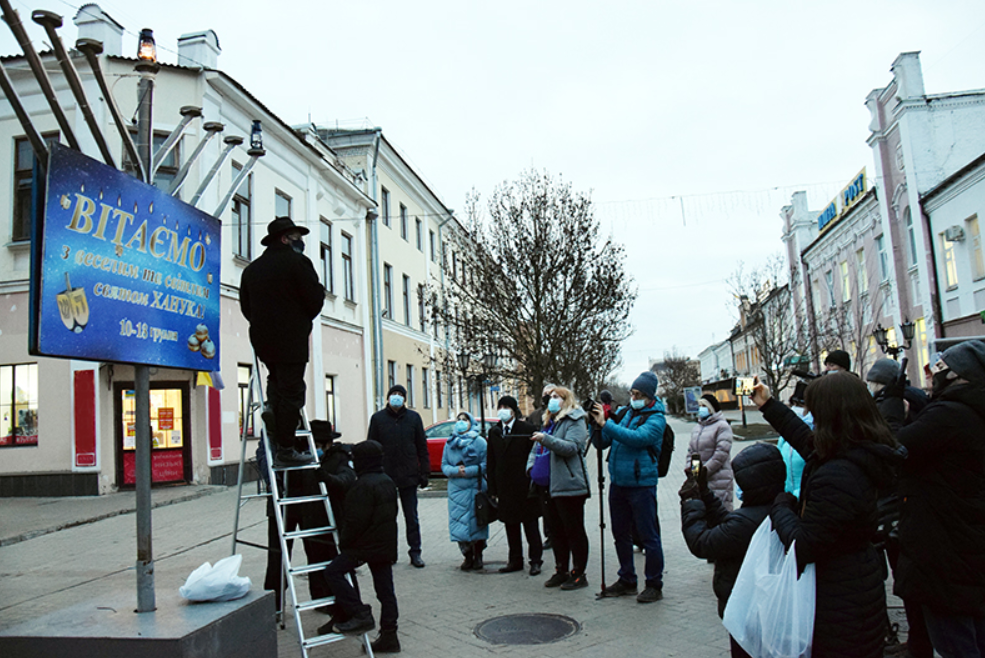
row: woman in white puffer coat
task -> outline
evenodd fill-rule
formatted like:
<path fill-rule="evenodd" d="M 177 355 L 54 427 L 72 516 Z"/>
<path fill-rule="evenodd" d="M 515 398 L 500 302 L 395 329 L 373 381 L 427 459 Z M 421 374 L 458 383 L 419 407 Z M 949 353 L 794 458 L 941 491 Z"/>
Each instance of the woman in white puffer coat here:
<path fill-rule="evenodd" d="M 730 456 L 733 437 L 730 425 L 724 417 L 717 399 L 712 394 L 705 394 L 699 401 L 698 423 L 693 431 L 689 444 L 689 455 L 698 454 L 708 473 L 708 487 L 721 501 L 724 507 L 729 511 L 733 511 L 733 500 L 734 480 Z"/>

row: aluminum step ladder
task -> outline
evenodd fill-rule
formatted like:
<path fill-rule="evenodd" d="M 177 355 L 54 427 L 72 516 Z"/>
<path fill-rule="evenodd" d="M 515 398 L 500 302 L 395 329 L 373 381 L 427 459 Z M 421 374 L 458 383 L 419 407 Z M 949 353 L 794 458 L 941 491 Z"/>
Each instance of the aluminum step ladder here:
<path fill-rule="evenodd" d="M 312 574 L 324 569 L 330 562 L 313 563 L 295 566 L 288 548 L 288 540 L 330 536 L 339 547 L 339 535 L 325 483 L 318 482 L 320 494 L 288 497 L 288 478 L 301 477 L 302 471 L 318 469 L 319 465 L 317 459 L 308 464 L 275 468 L 271 446 L 272 437 L 268 437 L 264 423 L 260 423 L 260 442 L 263 448 L 266 465 L 260 468 L 261 476 L 257 481 L 257 494 L 243 494 L 247 439 L 250 421 L 265 403 L 258 359 L 255 355 L 242 419 L 241 454 L 237 482 L 238 499 L 232 536 L 232 554 L 236 554 L 239 544 L 266 550 L 270 548 L 239 538 L 240 510 L 252 500 L 270 501 L 274 511 L 282 558 L 280 593 L 281 610 L 277 610 L 277 619 L 281 629 L 285 627 L 284 615 L 285 589 L 289 591 L 302 657 L 308 658 L 310 649 L 343 640 L 351 636 L 335 633 L 306 636 L 302 622 L 302 615 L 336 603 L 334 596 L 309 600 L 300 600 L 296 581 L 297 576 Z M 287 510 L 293 505 L 302 505 L 320 503 L 324 506 L 329 524 L 324 527 L 285 531 Z M 301 425 L 296 432 L 297 437 L 306 440 L 310 454 L 315 455 L 314 440 L 304 408 L 301 408 Z M 370 658 L 374 657 L 368 633 L 363 633 L 361 637 L 366 653 Z M 277 481 L 281 486 L 270 486 Z"/>

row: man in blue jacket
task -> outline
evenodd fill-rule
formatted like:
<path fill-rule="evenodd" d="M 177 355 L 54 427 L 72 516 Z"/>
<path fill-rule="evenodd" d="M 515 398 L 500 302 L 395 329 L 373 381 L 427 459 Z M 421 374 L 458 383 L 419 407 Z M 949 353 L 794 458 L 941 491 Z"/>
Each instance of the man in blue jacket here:
<path fill-rule="evenodd" d="M 613 597 L 637 594 L 637 577 L 634 564 L 632 532 L 634 524 L 642 540 L 645 552 L 645 588 L 637 597 L 638 603 L 650 603 L 662 599 L 662 574 L 664 561 L 661 543 L 656 523 L 656 487 L 658 480 L 658 462 L 666 421 L 664 404 L 656 395 L 658 379 L 653 372 L 645 371 L 632 383 L 630 409 L 621 411 L 621 418 L 606 420 L 602 406 L 596 403 L 592 417 L 602 431 L 593 433 L 596 447 L 602 449 L 609 448 L 608 462 L 611 481 L 609 499 L 612 532 L 620 565 L 618 581 L 603 590 L 602 596 Z"/>

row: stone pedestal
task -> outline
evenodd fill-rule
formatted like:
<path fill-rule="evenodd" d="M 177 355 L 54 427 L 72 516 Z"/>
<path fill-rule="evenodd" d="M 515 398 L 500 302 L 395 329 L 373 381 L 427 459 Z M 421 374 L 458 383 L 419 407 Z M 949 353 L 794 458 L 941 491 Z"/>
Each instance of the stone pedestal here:
<path fill-rule="evenodd" d="M 37 658 L 219 658 L 277 658 L 274 593 L 253 589 L 247 596 L 235 601 L 216 603 L 191 603 L 181 598 L 177 592 L 156 592 L 157 611 L 135 614 L 136 597 L 134 592 L 121 593 L 63 609 L 0 632 L 0 656 L 12 658 L 28 657 Z"/>

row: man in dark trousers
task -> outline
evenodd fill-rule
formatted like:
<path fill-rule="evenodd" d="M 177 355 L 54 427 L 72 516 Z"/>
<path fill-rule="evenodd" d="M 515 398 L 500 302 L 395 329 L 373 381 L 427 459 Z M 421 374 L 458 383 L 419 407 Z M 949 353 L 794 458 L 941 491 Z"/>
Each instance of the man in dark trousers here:
<path fill-rule="evenodd" d="M 381 446 L 375 441 L 366 441 L 352 446 L 352 456 L 357 478 L 347 493 L 341 530 L 341 552 L 323 572 L 336 598 L 337 603 L 350 618 L 335 625 L 340 633 L 355 634 L 371 631 L 375 626 L 371 607 L 361 601 L 359 595 L 344 576 L 365 561 L 373 577 L 375 593 L 381 605 L 380 622 L 380 635 L 371 645 L 374 652 L 384 653 L 401 651 L 397 634 L 398 607 L 393 585 L 392 564 L 397 560 L 397 491 L 393 482 L 383 471 L 384 454 Z"/>
<path fill-rule="evenodd" d="M 268 434 L 272 434 L 276 445 L 275 466 L 287 466 L 311 462 L 312 455 L 295 450 L 295 438 L 306 391 L 304 376 L 309 354 L 308 343 L 313 321 L 319 314 L 324 302 L 324 289 L 311 262 L 304 254 L 303 235 L 309 233 L 308 229 L 298 226 L 288 217 L 278 217 L 267 225 L 267 235 L 260 241 L 266 248 L 262 255 L 245 268 L 242 274 L 240 288 L 240 304 L 242 312 L 250 324 L 250 341 L 257 355 L 268 369 L 266 399 L 268 406 L 263 415 Z"/>
<path fill-rule="evenodd" d="M 391 387 L 387 394 L 387 405 L 371 417 L 367 439 L 378 442 L 382 446 L 384 457 L 384 470 L 397 487 L 405 521 L 410 560 L 411 564 L 418 569 L 426 566 L 421 556 L 421 536 L 417 508 L 417 487 L 427 487 L 430 468 L 427 444 L 422 421 L 418 413 L 406 407 L 406 389 L 398 384 Z"/>
<path fill-rule="evenodd" d="M 531 489 L 531 482 L 526 467 L 531 445 L 530 437 L 536 429 L 521 419 L 517 400 L 510 396 L 502 396 L 498 403 L 499 422 L 490 429 L 488 438 L 487 465 L 488 493 L 498 499 L 498 518 L 505 525 L 509 549 L 507 565 L 498 570 L 502 573 L 523 571 L 523 547 L 521 537 L 521 525 L 527 539 L 530 575 L 535 576 L 541 572 L 543 547 L 538 525 L 540 513 L 540 503 Z"/>

